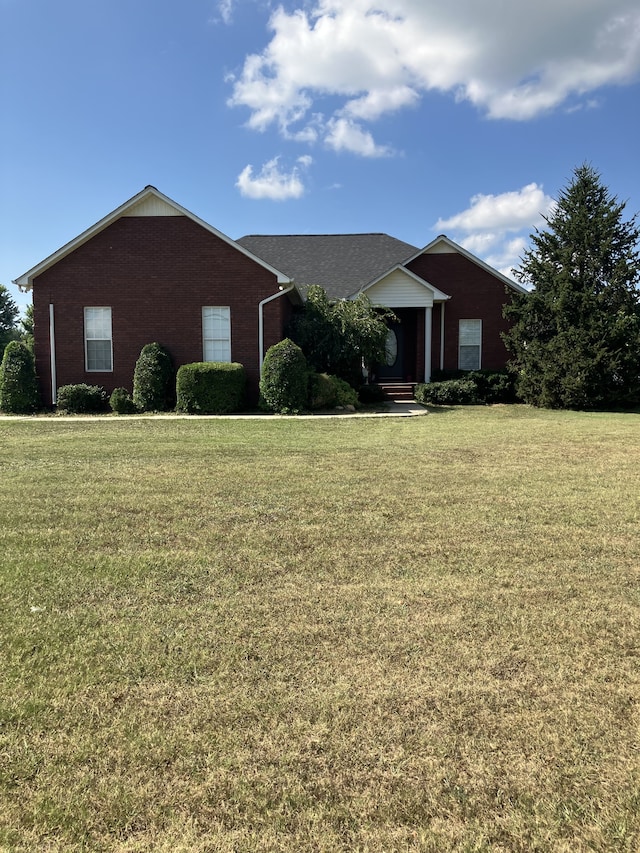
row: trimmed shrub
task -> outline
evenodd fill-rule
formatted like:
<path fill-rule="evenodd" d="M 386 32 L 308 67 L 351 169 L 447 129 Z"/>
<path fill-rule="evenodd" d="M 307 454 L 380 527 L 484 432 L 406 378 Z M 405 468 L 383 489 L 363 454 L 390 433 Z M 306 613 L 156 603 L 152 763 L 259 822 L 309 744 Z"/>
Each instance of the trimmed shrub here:
<path fill-rule="evenodd" d="M 113 390 L 109 400 L 109 404 L 113 412 L 119 414 L 131 414 L 136 413 L 138 409 L 131 396 L 125 388 L 120 387 Z"/>
<path fill-rule="evenodd" d="M 23 342 L 11 341 L 5 348 L 0 368 L 0 410 L 7 413 L 18 414 L 27 414 L 32 413 L 39 407 L 39 395 L 33 354 Z"/>
<path fill-rule="evenodd" d="M 222 414 L 238 411 L 244 403 L 246 382 L 246 374 L 243 366 L 238 363 L 212 362 L 199 362 L 183 365 L 178 369 L 176 385 L 177 395 L 176 410 L 181 413 L 194 414 Z"/>
<path fill-rule="evenodd" d="M 265 356 L 260 384 L 261 401 L 266 408 L 274 412 L 285 414 L 297 413 L 303 410 L 307 404 L 308 370 L 306 359 L 301 349 L 290 339 L 286 338 L 277 344 L 269 348 Z"/>
<path fill-rule="evenodd" d="M 475 382 L 468 379 L 457 379 L 431 383 L 419 383 L 414 390 L 417 403 L 435 405 L 470 405 L 479 403 Z"/>
<path fill-rule="evenodd" d="M 477 405 L 497 403 L 511 403 L 517 401 L 514 377 L 506 371 L 479 370 L 467 372 L 460 371 L 434 372 L 435 381 L 428 384 L 416 385 L 416 400 L 422 404 L 443 405 Z"/>
<path fill-rule="evenodd" d="M 85 414 L 102 413 L 107 411 L 107 392 L 100 386 L 82 383 L 62 386 L 57 390 L 57 410 L 62 413 L 69 414 Z"/>
<path fill-rule="evenodd" d="M 133 386 L 133 401 L 138 409 L 145 411 L 165 411 L 173 408 L 175 402 L 174 385 L 174 378 L 175 374 L 171 357 L 167 350 L 158 343 L 149 343 L 143 347 L 134 369 Z"/>

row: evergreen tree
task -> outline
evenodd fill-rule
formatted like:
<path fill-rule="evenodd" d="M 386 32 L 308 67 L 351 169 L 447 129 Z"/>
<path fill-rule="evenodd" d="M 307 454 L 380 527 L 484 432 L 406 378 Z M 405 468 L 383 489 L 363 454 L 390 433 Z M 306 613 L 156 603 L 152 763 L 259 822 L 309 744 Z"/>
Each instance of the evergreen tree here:
<path fill-rule="evenodd" d="M 573 180 L 561 194 L 555 209 L 546 220 L 548 228 L 531 235 L 532 247 L 525 253 L 516 275 L 523 284 L 533 286 L 532 292 L 517 295 L 505 309 L 505 316 L 514 323 L 504 339 L 512 355 L 511 367 L 516 373 L 519 396 L 528 403 L 549 408 L 603 408 L 637 404 L 640 400 L 640 258 L 637 244 L 640 234 L 635 215 L 626 222 L 623 218 L 625 204 L 618 201 L 602 183 L 599 173 L 587 164 L 574 170 Z"/>
<path fill-rule="evenodd" d="M 18 335 L 16 327 L 17 319 L 19 315 L 19 310 L 15 302 L 12 298 L 8 290 L 4 285 L 0 284 L 0 361 L 2 359 L 5 347 L 11 341 L 17 339 Z"/>
<path fill-rule="evenodd" d="M 19 326 L 19 330 L 20 338 L 33 353 L 34 349 L 34 311 L 33 304 L 31 303 L 26 307 L 24 316 L 20 319 Z"/>

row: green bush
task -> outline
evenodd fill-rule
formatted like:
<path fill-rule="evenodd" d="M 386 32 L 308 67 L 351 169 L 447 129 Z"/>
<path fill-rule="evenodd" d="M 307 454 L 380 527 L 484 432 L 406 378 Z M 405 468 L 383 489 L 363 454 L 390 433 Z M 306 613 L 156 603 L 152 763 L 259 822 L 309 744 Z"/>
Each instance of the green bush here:
<path fill-rule="evenodd" d="M 306 359 L 301 349 L 290 339 L 286 339 L 269 348 L 265 356 L 260 384 L 261 401 L 266 408 L 272 411 L 285 414 L 296 413 L 306 408 L 308 391 L 308 369 Z"/>
<path fill-rule="evenodd" d="M 507 371 L 478 370 L 466 372 L 462 371 L 434 372 L 434 382 L 416 385 L 416 401 L 423 404 L 440 405 L 477 405 L 497 403 L 511 403 L 517 401 L 514 379 Z"/>
<path fill-rule="evenodd" d="M 417 403 L 435 405 L 470 405 L 479 403 L 476 384 L 472 380 L 466 379 L 456 379 L 439 382 L 427 383 L 419 383 L 414 390 Z"/>
<path fill-rule="evenodd" d="M 17 341 L 11 341 L 6 346 L 0 367 L 0 410 L 7 413 L 20 414 L 26 414 L 34 412 L 39 407 L 39 395 L 33 354 L 24 343 Z"/>
<path fill-rule="evenodd" d="M 309 407 L 313 410 L 330 409 L 334 408 L 336 404 L 337 392 L 336 385 L 332 377 L 325 373 L 311 373 L 309 376 Z"/>
<path fill-rule="evenodd" d="M 120 387 L 113 390 L 109 400 L 109 404 L 113 412 L 119 414 L 131 414 L 136 413 L 138 409 L 130 394 L 125 388 Z"/>
<path fill-rule="evenodd" d="M 81 383 L 62 386 L 57 390 L 57 410 L 62 413 L 69 414 L 81 414 L 102 413 L 107 411 L 107 392 L 100 386 Z"/>
<path fill-rule="evenodd" d="M 309 406 L 312 410 L 329 409 L 348 406 L 356 406 L 358 402 L 357 392 L 344 380 L 336 376 L 326 374 L 310 373 L 309 378 Z"/>
<path fill-rule="evenodd" d="M 243 365 L 236 363 L 214 362 L 199 362 L 183 365 L 178 369 L 176 385 L 177 395 L 176 411 L 189 414 L 222 414 L 238 411 L 245 401 L 246 375 Z"/>
<path fill-rule="evenodd" d="M 133 387 L 133 400 L 138 409 L 145 411 L 165 411 L 173 408 L 175 403 L 174 383 L 175 375 L 171 357 L 167 350 L 156 342 L 144 345 L 134 368 Z"/>
<path fill-rule="evenodd" d="M 333 375 L 332 379 L 336 388 L 336 407 L 356 406 L 358 402 L 358 393 L 347 381 Z"/>

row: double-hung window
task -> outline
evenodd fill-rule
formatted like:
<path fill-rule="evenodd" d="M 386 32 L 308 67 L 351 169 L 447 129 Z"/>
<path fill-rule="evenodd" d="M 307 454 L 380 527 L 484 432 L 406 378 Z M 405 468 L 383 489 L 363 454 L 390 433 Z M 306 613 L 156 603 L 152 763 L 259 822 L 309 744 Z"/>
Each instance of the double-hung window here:
<path fill-rule="evenodd" d="M 111 307 L 85 307 L 84 312 L 85 344 L 85 353 L 86 371 L 91 372 L 113 372 L 112 324 Z"/>
<path fill-rule="evenodd" d="M 231 337 L 230 308 L 226 306 L 208 306 L 202 308 L 203 354 L 203 361 L 226 362 L 231 362 Z"/>
<path fill-rule="evenodd" d="M 481 366 L 482 326 L 482 320 L 478 319 L 465 319 L 459 321 L 459 351 L 458 366 L 460 370 L 479 370 Z"/>

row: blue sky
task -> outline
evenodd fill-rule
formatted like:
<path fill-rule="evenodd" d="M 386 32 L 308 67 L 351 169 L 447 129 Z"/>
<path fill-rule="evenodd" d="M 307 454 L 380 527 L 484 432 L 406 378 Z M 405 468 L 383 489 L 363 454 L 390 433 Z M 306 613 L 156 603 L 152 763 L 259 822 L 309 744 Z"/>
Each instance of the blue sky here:
<path fill-rule="evenodd" d="M 249 233 L 323 233 L 383 231 L 421 247 L 443 232 L 504 272 L 516 264 L 531 232 L 578 165 L 589 161 L 631 215 L 640 209 L 640 8 L 635 0 L 448 0 L 284 0 L 280 3 L 247 0 L 0 0 L 0 85 L 2 124 L 0 139 L 0 280 L 22 308 L 30 299 L 10 282 L 150 183 L 234 239 Z"/>

